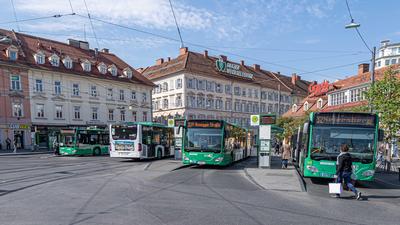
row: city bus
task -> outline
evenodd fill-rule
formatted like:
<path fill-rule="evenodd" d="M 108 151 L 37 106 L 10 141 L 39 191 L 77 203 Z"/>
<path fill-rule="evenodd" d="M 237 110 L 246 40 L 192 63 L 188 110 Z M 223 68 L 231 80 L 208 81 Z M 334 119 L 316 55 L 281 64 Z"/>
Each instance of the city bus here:
<path fill-rule="evenodd" d="M 298 132 L 292 140 L 296 140 L 291 144 L 295 147 L 294 162 L 299 169 L 302 176 L 313 178 L 333 178 L 336 173 L 337 157 L 340 152 L 340 147 L 345 144 L 348 145 L 353 161 L 354 174 L 353 179 L 361 181 L 373 181 L 375 173 L 377 142 L 381 140 L 384 134 L 379 129 L 379 119 L 376 114 L 364 113 L 340 112 L 312 112 L 302 128 L 299 128 Z"/>
<path fill-rule="evenodd" d="M 128 122 L 126 123 L 109 125 L 110 135 L 110 157 L 127 158 L 132 159 L 161 158 L 174 155 L 173 133 L 174 133 L 173 127 L 168 127 L 162 124 L 150 122 Z"/>
<path fill-rule="evenodd" d="M 80 128 L 62 129 L 60 132 L 60 138 L 59 149 L 60 155 L 94 155 L 92 156 L 107 154 L 109 153 L 109 138 L 108 129 L 102 129 L 95 127 L 89 127 L 87 128 Z"/>
<path fill-rule="evenodd" d="M 222 120 L 202 120 L 198 119 L 196 120 L 187 120 L 183 130 L 183 164 L 188 165 L 192 164 L 205 165 L 216 165 L 225 166 L 242 159 L 250 155 L 251 147 L 251 134 L 245 129 Z"/>

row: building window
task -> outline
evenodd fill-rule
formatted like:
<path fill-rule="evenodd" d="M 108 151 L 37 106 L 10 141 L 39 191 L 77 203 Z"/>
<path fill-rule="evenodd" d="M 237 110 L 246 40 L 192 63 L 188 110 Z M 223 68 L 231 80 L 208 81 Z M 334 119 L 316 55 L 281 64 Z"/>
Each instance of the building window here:
<path fill-rule="evenodd" d="M 259 107 L 258 103 L 254 103 L 253 106 L 252 110 L 254 114 L 255 113 L 259 113 Z"/>
<path fill-rule="evenodd" d="M 124 90 L 120 90 L 119 95 L 119 99 L 120 101 L 124 101 L 125 99 L 125 97 Z"/>
<path fill-rule="evenodd" d="M 120 110 L 120 119 L 121 121 L 125 121 L 125 110 Z"/>
<path fill-rule="evenodd" d="M 250 99 L 253 95 L 253 90 L 249 88 L 248 91 L 248 97 L 250 97 Z"/>
<path fill-rule="evenodd" d="M 211 109 L 215 108 L 214 107 L 214 99 L 210 97 L 208 98 L 207 99 L 206 104 L 206 108 Z"/>
<path fill-rule="evenodd" d="M 187 87 L 190 89 L 195 89 L 195 79 L 191 78 L 189 78 L 187 83 Z"/>
<path fill-rule="evenodd" d="M 108 112 L 108 120 L 110 121 L 114 121 L 114 109 L 109 109 Z"/>
<path fill-rule="evenodd" d="M 112 65 L 109 69 L 109 70 L 112 75 L 113 76 L 117 76 L 117 70 L 116 66 Z"/>
<path fill-rule="evenodd" d="M 222 109 L 223 105 L 223 103 L 222 99 L 217 99 L 216 102 L 215 108 L 218 109 Z"/>
<path fill-rule="evenodd" d="M 106 74 L 107 72 L 107 68 L 105 64 L 104 63 L 100 63 L 100 65 L 98 67 L 99 72 L 102 74 Z"/>
<path fill-rule="evenodd" d="M 182 88 L 182 79 L 180 78 L 176 80 L 176 88 L 178 89 Z"/>
<path fill-rule="evenodd" d="M 52 55 L 50 58 L 50 64 L 55 67 L 59 67 L 59 57 L 56 55 Z"/>
<path fill-rule="evenodd" d="M 197 89 L 200 90 L 205 90 L 205 81 L 203 80 L 198 80 L 197 83 Z"/>
<path fill-rule="evenodd" d="M 396 64 L 397 60 L 398 59 L 391 59 L 391 64 L 393 64 L 391 65 Z"/>
<path fill-rule="evenodd" d="M 267 112 L 267 107 L 266 103 L 261 103 L 261 112 L 263 113 Z"/>
<path fill-rule="evenodd" d="M 162 92 L 167 92 L 168 90 L 168 84 L 169 83 L 165 82 L 162 84 Z"/>
<path fill-rule="evenodd" d="M 206 107 L 205 106 L 205 97 L 202 95 L 198 95 L 197 98 L 197 107 L 202 108 Z"/>
<path fill-rule="evenodd" d="M 88 61 L 86 61 L 82 63 L 82 67 L 84 71 L 89 72 L 91 71 L 91 63 Z"/>
<path fill-rule="evenodd" d="M 381 67 L 381 62 L 380 59 L 377 63 L 377 67 Z"/>
<path fill-rule="evenodd" d="M 297 110 L 297 105 L 295 103 L 292 107 L 292 112 L 296 112 Z"/>
<path fill-rule="evenodd" d="M 234 94 L 238 96 L 240 96 L 240 91 L 241 93 L 240 88 L 241 87 L 234 87 Z"/>
<path fill-rule="evenodd" d="M 225 105 L 225 110 L 226 110 L 230 111 L 232 108 L 232 101 L 230 100 L 226 100 Z"/>
<path fill-rule="evenodd" d="M 131 91 L 131 100 L 136 100 L 136 92 L 135 91 Z"/>
<path fill-rule="evenodd" d="M 80 119 L 80 106 L 74 106 L 74 119 Z"/>
<path fill-rule="evenodd" d="M 35 91 L 38 92 L 43 92 L 43 83 L 41 79 L 36 79 L 35 82 Z"/>
<path fill-rule="evenodd" d="M 92 120 L 98 120 L 98 108 L 96 107 L 92 107 Z"/>
<path fill-rule="evenodd" d="M 191 107 L 195 108 L 196 106 L 196 97 L 194 96 L 188 96 L 188 106 Z"/>
<path fill-rule="evenodd" d="M 136 111 L 132 111 L 132 121 L 135 122 L 137 121 L 137 112 Z"/>
<path fill-rule="evenodd" d="M 323 100 L 321 99 L 319 99 L 317 103 L 317 108 L 321 109 L 323 105 Z"/>
<path fill-rule="evenodd" d="M 242 91 L 242 96 L 245 97 L 246 97 L 246 88 L 243 88 Z"/>
<path fill-rule="evenodd" d="M 62 119 L 63 117 L 63 106 L 61 105 L 56 105 L 55 108 L 55 115 L 56 119 Z"/>
<path fill-rule="evenodd" d="M 309 103 L 307 102 L 305 102 L 303 107 L 304 109 L 304 111 L 308 111 L 309 109 Z"/>
<path fill-rule="evenodd" d="M 12 103 L 12 109 L 13 117 L 23 117 L 23 107 L 22 103 Z"/>
<path fill-rule="evenodd" d="M 268 113 L 272 113 L 273 111 L 273 104 L 268 104 Z"/>
<path fill-rule="evenodd" d="M 182 105 L 182 96 L 181 95 L 177 95 L 175 99 L 175 106 L 177 107 L 181 107 Z"/>
<path fill-rule="evenodd" d="M 227 94 L 231 94 L 232 93 L 231 90 L 231 85 L 225 85 L 225 93 Z"/>
<path fill-rule="evenodd" d="M 68 57 L 63 60 L 64 66 L 68 69 L 72 69 L 72 64 L 73 66 L 72 60 Z"/>
<path fill-rule="evenodd" d="M 90 93 L 92 97 L 97 97 L 97 87 L 95 85 L 91 85 L 90 89 Z"/>
<path fill-rule="evenodd" d="M 79 84 L 75 83 L 74 85 L 73 83 L 73 96 L 79 96 L 80 94 Z"/>
<path fill-rule="evenodd" d="M 126 68 L 126 70 L 125 68 L 123 72 L 124 74 L 127 78 L 132 78 L 132 70 L 130 68 Z"/>
<path fill-rule="evenodd" d="M 35 54 L 35 60 L 37 64 L 44 64 L 45 62 L 45 58 L 44 54 L 39 52 L 40 53 Z"/>
<path fill-rule="evenodd" d="M 107 91 L 107 100 L 113 100 L 113 89 L 112 88 L 108 88 Z"/>
<path fill-rule="evenodd" d="M 240 106 L 240 102 L 236 101 L 234 105 L 234 109 L 236 112 L 240 112 L 241 111 L 240 108 L 241 104 Z"/>
<path fill-rule="evenodd" d="M 11 81 L 11 85 L 10 83 L 11 89 L 11 90 L 16 91 L 20 91 L 22 90 L 21 85 L 21 80 L 19 75 L 11 75 L 10 79 Z"/>
<path fill-rule="evenodd" d="M 18 51 L 13 49 L 8 48 L 10 49 L 7 50 L 8 56 L 8 58 L 13 61 L 16 61 L 18 57 Z"/>
<path fill-rule="evenodd" d="M 216 83 L 215 86 L 215 91 L 218 93 L 222 93 L 223 92 L 222 87 L 223 86 L 219 83 Z"/>
<path fill-rule="evenodd" d="M 168 109 L 168 99 L 163 99 L 162 103 L 163 101 L 162 108 L 164 109 Z"/>
<path fill-rule="evenodd" d="M 54 83 L 55 87 L 54 91 L 56 95 L 60 95 L 61 93 L 61 82 L 59 81 L 55 81 Z"/>
<path fill-rule="evenodd" d="M 208 91 L 212 91 L 212 82 L 208 81 L 206 81 L 206 90 Z"/>
<path fill-rule="evenodd" d="M 147 101 L 147 93 L 143 92 L 142 95 L 142 103 L 146 103 Z"/>
<path fill-rule="evenodd" d="M 258 90 L 254 90 L 254 98 L 258 99 Z"/>
<path fill-rule="evenodd" d="M 143 112 L 143 121 L 147 121 L 148 120 L 147 117 L 147 112 Z"/>
<path fill-rule="evenodd" d="M 44 104 L 36 104 L 36 114 L 37 118 L 44 118 Z"/>
<path fill-rule="evenodd" d="M 385 61 L 385 66 L 388 66 L 390 64 L 390 60 L 388 59 L 386 60 Z"/>

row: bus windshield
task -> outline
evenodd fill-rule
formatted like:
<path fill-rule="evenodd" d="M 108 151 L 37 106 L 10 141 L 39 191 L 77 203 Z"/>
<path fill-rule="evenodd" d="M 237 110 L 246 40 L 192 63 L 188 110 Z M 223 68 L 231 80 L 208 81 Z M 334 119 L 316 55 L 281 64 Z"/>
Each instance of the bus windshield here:
<path fill-rule="evenodd" d="M 314 126 L 312 135 L 311 152 L 311 158 L 315 160 L 336 160 L 336 158 L 340 152 L 341 145 L 346 144 L 349 146 L 349 151 L 354 159 L 356 161 L 360 161 L 365 160 L 369 161 L 373 159 L 374 149 L 374 128 L 345 127 L 319 126 Z"/>
<path fill-rule="evenodd" d="M 61 134 L 61 146 L 72 147 L 74 146 L 74 134 Z"/>
<path fill-rule="evenodd" d="M 137 125 L 132 125 L 134 126 L 113 126 L 112 129 L 112 136 L 113 140 L 136 140 L 137 134 Z"/>
<path fill-rule="evenodd" d="M 186 150 L 189 151 L 209 151 L 220 152 L 221 150 L 221 145 L 222 131 L 221 129 L 211 128 L 189 128 L 187 131 L 187 145 Z"/>

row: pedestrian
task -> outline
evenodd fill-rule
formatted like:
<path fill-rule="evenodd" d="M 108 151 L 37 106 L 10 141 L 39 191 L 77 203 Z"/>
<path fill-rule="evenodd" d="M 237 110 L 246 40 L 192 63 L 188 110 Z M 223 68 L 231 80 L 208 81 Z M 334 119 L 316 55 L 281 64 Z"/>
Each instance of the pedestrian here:
<path fill-rule="evenodd" d="M 358 191 L 355 187 L 351 181 L 352 169 L 352 159 L 351 154 L 347 151 L 349 151 L 349 148 L 347 144 L 343 144 L 341 147 L 341 153 L 338 155 L 337 160 L 337 170 L 336 174 L 337 178 L 336 182 L 339 183 L 343 183 L 354 193 L 357 200 L 361 200 L 361 192 Z M 340 194 L 336 194 L 336 197 L 340 197 Z"/>
<path fill-rule="evenodd" d="M 285 168 L 285 170 L 288 166 L 288 160 L 290 159 L 291 155 L 290 146 L 289 142 L 287 138 L 285 138 L 283 142 L 282 149 L 282 168 Z"/>
<path fill-rule="evenodd" d="M 60 154 L 59 149 L 59 145 L 57 141 L 57 139 L 54 139 L 53 143 L 53 147 L 54 153 L 55 155 L 59 155 Z"/>
<path fill-rule="evenodd" d="M 13 145 L 13 152 L 16 153 L 17 149 L 17 138 L 14 138 Z"/>
<path fill-rule="evenodd" d="M 11 150 L 11 140 L 8 136 L 6 140 L 6 148 L 7 150 Z"/>
<path fill-rule="evenodd" d="M 275 146 L 275 155 L 279 155 L 280 149 L 280 145 L 278 140 L 277 139 Z"/>

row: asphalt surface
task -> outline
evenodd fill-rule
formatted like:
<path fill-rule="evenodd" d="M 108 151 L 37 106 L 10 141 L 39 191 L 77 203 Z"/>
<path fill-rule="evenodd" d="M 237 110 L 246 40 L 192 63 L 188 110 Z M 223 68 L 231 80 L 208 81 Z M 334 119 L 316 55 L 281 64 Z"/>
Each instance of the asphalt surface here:
<path fill-rule="evenodd" d="M 185 167 L 175 170 L 180 164 L 168 159 L 156 161 L 131 161 L 101 157 L 53 157 L 49 155 L 29 155 L 31 156 L 0 157 L 0 224 L 9 225 L 35 224 L 40 225 L 99 224 L 195 224 L 219 225 L 228 224 L 371 224 L 399 224 L 400 219 L 399 206 L 400 192 L 395 187 L 383 186 L 376 191 L 374 198 L 358 201 L 349 198 L 337 199 L 331 198 L 322 190 L 326 190 L 326 184 L 309 184 L 308 188 L 309 192 L 298 192 L 263 190 L 246 176 L 243 169 L 252 165 L 255 160 L 247 160 L 226 168 L 206 167 Z"/>

